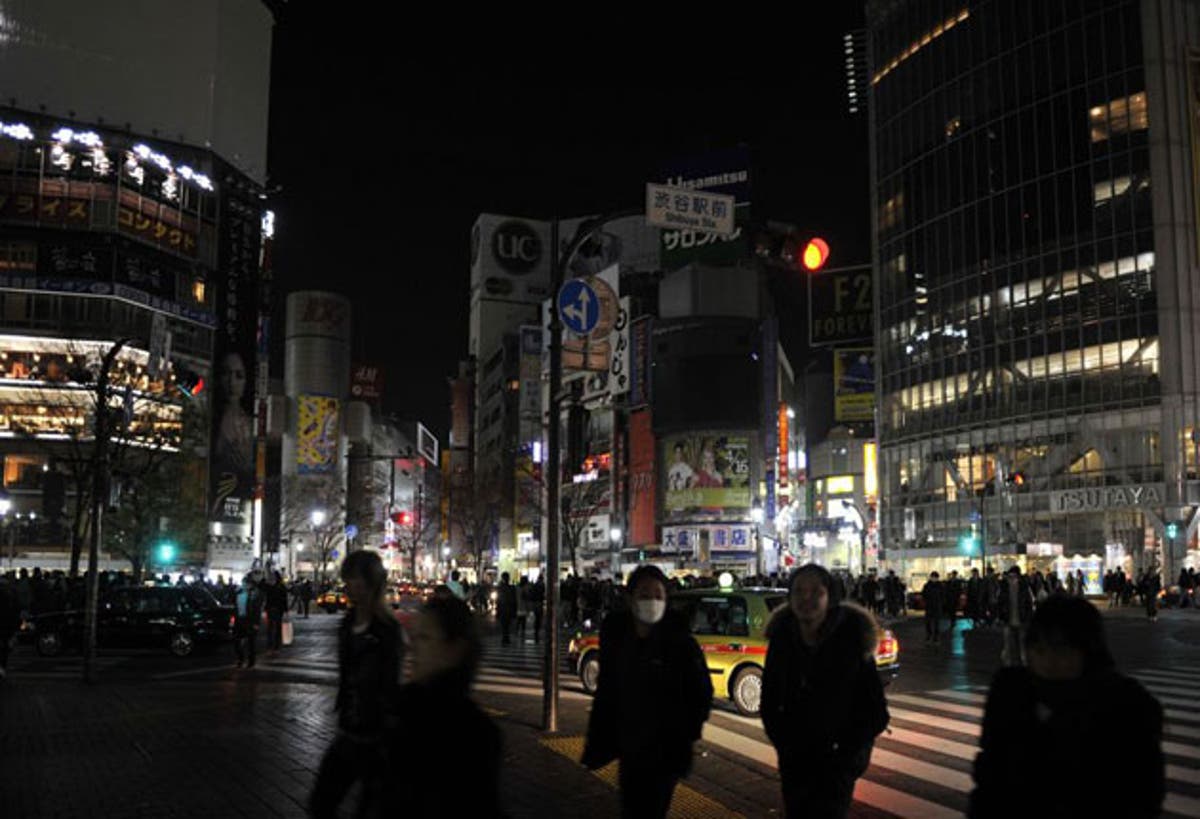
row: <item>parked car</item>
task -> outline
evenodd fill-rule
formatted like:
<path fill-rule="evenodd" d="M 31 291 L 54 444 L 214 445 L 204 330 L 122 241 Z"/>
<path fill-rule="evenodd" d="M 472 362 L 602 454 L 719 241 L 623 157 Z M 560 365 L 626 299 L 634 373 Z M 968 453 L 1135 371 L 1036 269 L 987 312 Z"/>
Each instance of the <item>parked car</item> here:
<path fill-rule="evenodd" d="M 770 613 L 787 602 L 786 590 L 774 588 L 704 588 L 678 592 L 671 597 L 670 606 L 685 617 L 706 658 L 716 696 L 728 697 L 740 714 L 758 716 L 761 697 L 761 679 L 768 646 L 765 629 Z M 578 632 L 570 642 L 568 654 L 585 690 L 589 693 L 595 692 L 599 676 L 599 634 L 597 629 Z M 891 630 L 879 629 L 875 664 L 886 686 L 899 671 L 899 644 Z"/>
<path fill-rule="evenodd" d="M 97 613 L 97 645 L 102 648 L 166 648 L 173 656 L 190 656 L 199 644 L 224 642 L 232 639 L 234 608 L 220 604 L 206 589 L 195 587 L 131 587 L 107 590 L 100 600 Z M 83 609 L 36 614 L 27 630 L 37 652 L 43 656 L 56 656 L 68 648 L 82 647 L 85 616 Z"/>

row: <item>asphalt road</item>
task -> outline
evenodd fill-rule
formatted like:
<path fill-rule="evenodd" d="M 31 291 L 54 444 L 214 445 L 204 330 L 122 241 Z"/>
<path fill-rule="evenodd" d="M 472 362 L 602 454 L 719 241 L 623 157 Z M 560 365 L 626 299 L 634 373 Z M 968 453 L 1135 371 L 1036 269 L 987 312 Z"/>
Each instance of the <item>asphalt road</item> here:
<path fill-rule="evenodd" d="M 988 680 L 999 664 L 1000 630 L 973 630 L 962 620 L 935 645 L 925 644 L 923 623 L 916 617 L 891 624 L 901 643 L 901 673 L 888 690 L 893 727 L 878 741 L 871 767 L 856 788 L 855 816 L 961 816 L 971 784 L 970 772 Z M 1168 815 L 1200 816 L 1200 676 L 1200 613 L 1167 611 L 1151 624 L 1136 608 L 1105 613 L 1110 642 L 1122 670 L 1138 675 L 1167 708 Z M 161 652 L 101 652 L 100 675 L 110 685 L 132 683 L 147 691 L 231 691 L 251 685 L 280 701 L 332 692 L 337 676 L 335 646 L 336 616 L 319 614 L 296 623 L 297 643 L 276 653 L 261 652 L 255 670 L 236 669 L 229 646 L 177 660 Z M 694 772 L 682 790 L 675 814 L 767 816 L 781 814 L 774 753 L 757 721 L 739 716 L 727 703 L 718 702 L 705 730 Z M 486 623 L 485 658 L 476 689 L 476 699 L 507 726 L 533 733 L 541 721 L 541 648 L 530 636 L 503 647 L 492 623 Z M 566 757 L 577 757 L 590 703 L 574 676 L 563 671 L 559 740 L 540 743 Z M 41 658 L 22 646 L 9 664 L 14 683 L 30 685 L 67 683 L 80 677 L 79 657 Z M 529 783 L 537 783 L 539 771 L 526 771 Z M 568 765 L 570 776 L 592 776 Z"/>

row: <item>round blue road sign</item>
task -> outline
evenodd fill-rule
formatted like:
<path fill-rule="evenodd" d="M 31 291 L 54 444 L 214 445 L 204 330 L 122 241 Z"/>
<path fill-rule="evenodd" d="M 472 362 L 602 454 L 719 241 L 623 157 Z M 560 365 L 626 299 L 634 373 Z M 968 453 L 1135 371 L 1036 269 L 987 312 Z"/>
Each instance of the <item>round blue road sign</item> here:
<path fill-rule="evenodd" d="M 595 328 L 599 320 L 599 302 L 595 291 L 584 279 L 573 279 L 564 283 L 559 292 L 557 303 L 561 321 L 572 332 L 578 335 L 586 335 Z"/>

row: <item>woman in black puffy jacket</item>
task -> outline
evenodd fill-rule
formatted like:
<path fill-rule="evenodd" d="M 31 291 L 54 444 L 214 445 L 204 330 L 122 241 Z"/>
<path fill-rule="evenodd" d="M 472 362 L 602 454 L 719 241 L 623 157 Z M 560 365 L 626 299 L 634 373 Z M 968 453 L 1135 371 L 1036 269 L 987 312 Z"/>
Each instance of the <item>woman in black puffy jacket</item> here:
<path fill-rule="evenodd" d="M 856 779 L 867 769 L 875 738 L 886 728 L 889 716 L 874 658 L 878 632 L 874 618 L 865 609 L 839 600 L 838 586 L 826 568 L 810 563 L 797 570 L 790 582 L 788 605 L 777 610 L 767 628 L 769 644 L 763 678 L 761 717 L 768 735 L 777 752 L 785 808 L 787 817 L 843 817 L 848 812 Z"/>

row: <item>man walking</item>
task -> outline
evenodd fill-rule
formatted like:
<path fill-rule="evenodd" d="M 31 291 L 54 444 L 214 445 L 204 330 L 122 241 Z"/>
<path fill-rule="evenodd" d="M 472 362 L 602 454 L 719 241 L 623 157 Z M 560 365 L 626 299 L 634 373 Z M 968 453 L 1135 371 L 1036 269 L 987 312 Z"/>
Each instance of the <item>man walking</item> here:
<path fill-rule="evenodd" d="M 1018 566 L 1013 565 L 1006 574 L 1006 580 L 1000 591 L 998 606 L 999 618 L 1005 629 L 1005 639 L 1002 654 L 1002 663 L 1007 666 L 1017 666 L 1024 665 L 1024 631 L 1033 615 L 1034 605 L 1034 598 L 1028 581 Z"/>
<path fill-rule="evenodd" d="M 502 645 L 511 645 L 511 626 L 516 614 L 517 605 L 516 598 L 516 591 L 510 582 L 509 573 L 503 572 L 497 590 L 496 613 L 501 627 L 502 639 Z"/>
<path fill-rule="evenodd" d="M 922 589 L 922 595 L 925 611 L 926 641 L 936 643 L 940 641 L 940 620 L 943 615 L 945 589 L 939 578 L 938 572 L 933 571 Z"/>

